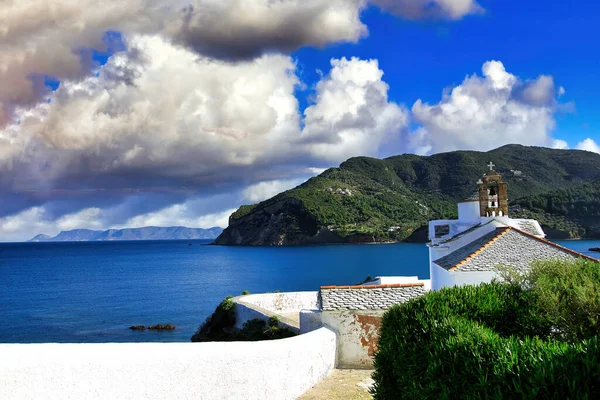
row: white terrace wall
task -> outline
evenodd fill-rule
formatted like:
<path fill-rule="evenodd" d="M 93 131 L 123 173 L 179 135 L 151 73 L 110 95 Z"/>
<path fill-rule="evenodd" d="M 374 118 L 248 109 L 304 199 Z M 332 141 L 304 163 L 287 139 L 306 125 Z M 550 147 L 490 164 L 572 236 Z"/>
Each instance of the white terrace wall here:
<path fill-rule="evenodd" d="M 330 373 L 335 365 L 336 335 L 325 328 L 307 334 L 287 339 L 263 342 L 195 343 L 130 343 L 106 344 L 0 344 L 0 396 L 3 400 L 46 399 L 222 399 L 295 399 Z"/>
<path fill-rule="evenodd" d="M 299 333 L 298 313 L 303 309 L 314 310 L 318 308 L 318 292 L 295 292 L 275 293 L 257 294 L 241 296 L 234 298 L 236 317 L 236 322 L 235 327 L 241 329 L 246 321 L 253 319 L 259 319 L 267 321 L 271 316 L 277 316 L 280 320 L 280 326 L 288 328 Z"/>
<path fill-rule="evenodd" d="M 335 332 L 337 336 L 337 365 L 341 368 L 372 369 L 374 353 L 377 349 L 380 327 L 384 311 L 369 310 L 363 311 L 313 311 L 305 310 L 300 313 L 300 324 L 302 333 L 325 327 Z"/>

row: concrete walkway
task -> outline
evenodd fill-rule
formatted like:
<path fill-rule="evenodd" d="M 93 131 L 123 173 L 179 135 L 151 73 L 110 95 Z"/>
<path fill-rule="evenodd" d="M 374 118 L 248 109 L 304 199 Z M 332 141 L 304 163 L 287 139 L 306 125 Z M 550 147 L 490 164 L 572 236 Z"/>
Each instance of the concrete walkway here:
<path fill-rule="evenodd" d="M 371 377 L 373 370 L 363 370 L 335 369 L 333 373 L 304 394 L 298 400 L 320 400 L 324 399 L 333 400 L 371 400 L 372 396 L 369 394 L 368 390 L 373 384 Z"/>

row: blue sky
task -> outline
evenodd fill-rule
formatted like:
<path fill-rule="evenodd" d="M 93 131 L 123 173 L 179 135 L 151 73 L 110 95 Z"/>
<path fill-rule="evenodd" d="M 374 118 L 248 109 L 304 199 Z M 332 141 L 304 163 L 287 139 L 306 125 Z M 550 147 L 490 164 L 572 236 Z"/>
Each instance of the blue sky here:
<path fill-rule="evenodd" d="M 460 149 L 485 151 L 507 143 L 600 151 L 600 118 L 598 110 L 600 51 L 597 17 L 600 5 L 592 1 L 565 2 L 498 0 L 290 0 L 271 2 L 267 0 L 106 0 L 106 7 L 97 8 L 92 0 L 53 3 L 51 13 L 46 2 L 39 0 L 8 7 L 0 3 L 0 26 L 6 27 L 0 41 L 0 236 L 0 241 L 25 240 L 39 233 L 52 234 L 75 228 L 103 229 L 152 225 L 206 227 L 226 225 L 229 214 L 242 204 L 262 201 L 354 156 L 382 157 L 403 153 L 429 154 Z"/>

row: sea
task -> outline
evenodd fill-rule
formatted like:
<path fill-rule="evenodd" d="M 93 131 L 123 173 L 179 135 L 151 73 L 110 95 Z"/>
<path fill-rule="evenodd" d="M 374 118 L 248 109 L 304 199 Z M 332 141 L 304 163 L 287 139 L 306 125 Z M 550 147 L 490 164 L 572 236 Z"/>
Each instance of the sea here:
<path fill-rule="evenodd" d="M 298 247 L 229 247 L 209 245 L 210 241 L 138 241 L 132 242 L 20 243 L 0 243 L 0 343 L 29 343 L 186 342 L 222 299 L 229 295 L 240 295 L 244 289 L 252 293 L 296 291 L 317 291 L 321 285 L 344 285 L 360 283 L 368 276 L 391 275 L 417 276 L 422 279 L 429 278 L 427 246 L 423 244 L 334 245 Z M 592 247 L 600 247 L 600 241 L 558 241 L 563 246 L 594 256 L 586 250 Z M 128 328 L 134 325 L 151 325 L 171 323 L 177 327 L 174 331 L 133 331 Z"/>

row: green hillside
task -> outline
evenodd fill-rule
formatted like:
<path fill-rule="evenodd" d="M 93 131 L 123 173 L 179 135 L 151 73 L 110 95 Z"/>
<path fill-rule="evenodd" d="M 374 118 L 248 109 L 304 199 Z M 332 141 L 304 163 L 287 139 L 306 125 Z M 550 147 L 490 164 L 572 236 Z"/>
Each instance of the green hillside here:
<path fill-rule="evenodd" d="M 580 237 L 600 237 L 600 181 L 589 184 L 583 184 L 568 188 L 524 197 L 512 202 L 520 208 L 513 215 L 520 217 L 537 219 L 551 236 L 563 238 Z"/>
<path fill-rule="evenodd" d="M 400 155 L 381 160 L 364 157 L 352 158 L 297 187 L 258 204 L 242 207 L 230 217 L 230 225 L 217 240 L 216 244 L 277 245 L 334 242 L 366 242 L 410 239 L 414 232 L 426 225 L 429 220 L 456 217 L 456 201 L 470 197 L 476 190 L 476 182 L 486 171 L 486 164 L 492 161 L 509 185 L 509 199 L 519 199 L 517 204 L 536 216 L 549 214 L 541 223 L 556 218 L 563 222 L 553 224 L 555 228 L 576 226 L 578 230 L 586 234 L 593 231 L 584 226 L 586 211 L 569 205 L 568 196 L 558 193 L 558 189 L 572 193 L 587 192 L 600 177 L 600 155 L 591 152 L 508 145 L 489 152 L 461 151 L 438 154 L 432 156 Z M 599 198 L 591 196 L 585 210 L 598 209 Z M 557 197 L 551 208 L 541 207 L 546 196 Z M 562 200 L 567 211 L 561 214 L 563 208 Z"/>

